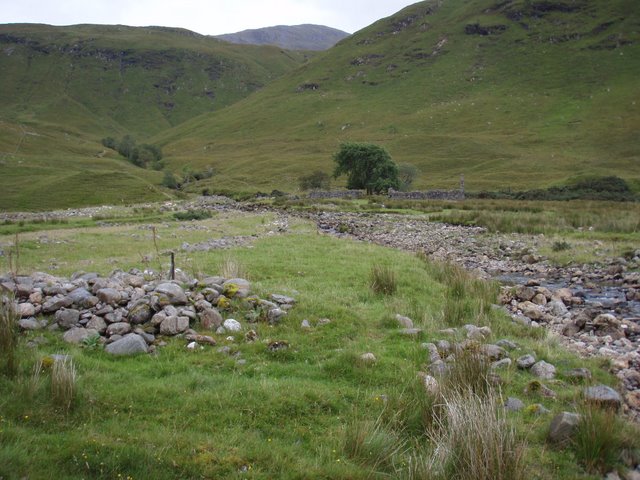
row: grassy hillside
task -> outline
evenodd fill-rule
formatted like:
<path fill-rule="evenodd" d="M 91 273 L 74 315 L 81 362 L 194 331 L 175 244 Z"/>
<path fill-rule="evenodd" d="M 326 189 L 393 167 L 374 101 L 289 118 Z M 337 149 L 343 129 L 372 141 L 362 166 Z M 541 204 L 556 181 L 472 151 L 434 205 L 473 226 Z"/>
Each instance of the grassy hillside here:
<path fill-rule="evenodd" d="M 118 137 L 128 133 L 141 140 L 202 113 L 218 110 L 237 101 L 303 62 L 306 54 L 284 51 L 274 47 L 236 46 L 184 30 L 154 27 L 144 28 L 86 25 L 59 27 L 40 25 L 1 25 L 0 30 L 0 181 L 2 208 L 49 208 L 62 206 L 159 198 L 147 182 L 159 184 L 161 176 L 130 168 L 117 159 L 95 159 L 105 155 L 99 139 L 109 135 Z"/>
<path fill-rule="evenodd" d="M 634 0 L 536 1 L 449 0 L 420 2 L 357 33 L 304 66 L 230 108 L 202 116 L 158 136 L 176 169 L 186 161 L 194 165 L 214 165 L 220 174 L 205 186 L 245 189 L 296 188 L 296 177 L 313 169 L 332 169 L 331 155 L 342 141 L 370 141 L 386 146 L 396 161 L 415 164 L 422 172 L 417 187 L 455 187 L 462 172 L 470 189 L 544 187 L 593 175 L 616 174 L 637 183 L 640 179 L 640 89 L 640 14 Z"/>

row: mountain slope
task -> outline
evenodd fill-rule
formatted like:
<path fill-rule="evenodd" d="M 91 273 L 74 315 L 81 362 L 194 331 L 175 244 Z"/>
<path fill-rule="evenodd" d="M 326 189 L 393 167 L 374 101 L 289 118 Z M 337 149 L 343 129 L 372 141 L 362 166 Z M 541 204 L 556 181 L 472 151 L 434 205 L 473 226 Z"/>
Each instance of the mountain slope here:
<path fill-rule="evenodd" d="M 245 189 L 295 188 L 297 176 L 316 168 L 331 170 L 331 155 L 342 141 L 372 141 L 386 146 L 396 161 L 416 164 L 422 172 L 417 187 L 453 187 L 464 172 L 469 189 L 543 187 L 590 175 L 616 174 L 636 182 L 640 179 L 640 88 L 640 14 L 633 0 L 565 0 L 551 1 L 433 0 L 414 5 L 353 35 L 317 58 L 250 97 L 221 112 L 204 115 L 158 136 L 175 168 L 187 161 L 196 165 L 213 165 L 220 174 L 210 184 Z"/>
<path fill-rule="evenodd" d="M 1 208 L 37 208 L 41 203 L 51 202 L 48 207 L 62 206 L 80 201 L 88 191 L 87 204 L 158 197 L 157 188 L 148 184 L 159 184 L 161 174 L 134 169 L 109 152 L 104 152 L 99 140 L 106 136 L 134 135 L 140 141 L 202 113 L 221 109 L 245 97 L 306 60 L 307 54 L 283 51 L 275 47 L 234 45 L 185 30 L 155 27 L 137 28 L 118 26 L 79 25 L 71 27 L 55 27 L 43 25 L 0 25 L 0 192 Z M 70 194 L 71 203 L 55 184 L 64 187 L 67 178 L 74 178 L 73 187 L 86 193 L 80 195 Z M 113 173 L 113 178 L 130 173 L 119 192 L 109 177 Z M 53 188 L 59 194 L 46 196 Z"/>
<path fill-rule="evenodd" d="M 250 29 L 235 33 L 219 35 L 215 38 L 238 44 L 269 45 L 273 45 L 292 50 L 325 50 L 332 47 L 341 40 L 349 36 L 347 32 L 325 26 L 308 24 L 303 25 L 287 26 L 282 25 L 257 29 Z"/>

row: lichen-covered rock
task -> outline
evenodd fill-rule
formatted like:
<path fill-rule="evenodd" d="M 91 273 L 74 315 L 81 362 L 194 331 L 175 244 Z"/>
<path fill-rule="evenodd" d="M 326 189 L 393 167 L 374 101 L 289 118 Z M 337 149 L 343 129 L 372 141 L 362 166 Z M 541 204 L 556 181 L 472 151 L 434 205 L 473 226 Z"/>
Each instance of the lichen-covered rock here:
<path fill-rule="evenodd" d="M 151 319 L 153 315 L 153 311 L 150 305 L 146 302 L 139 302 L 130 309 L 128 317 L 128 321 L 132 324 L 137 325 L 143 324 L 147 322 Z"/>
<path fill-rule="evenodd" d="M 235 278 L 226 281 L 222 286 L 223 288 L 223 294 L 228 298 L 245 298 L 249 295 L 250 291 L 250 282 L 244 279 L 239 278 Z"/>

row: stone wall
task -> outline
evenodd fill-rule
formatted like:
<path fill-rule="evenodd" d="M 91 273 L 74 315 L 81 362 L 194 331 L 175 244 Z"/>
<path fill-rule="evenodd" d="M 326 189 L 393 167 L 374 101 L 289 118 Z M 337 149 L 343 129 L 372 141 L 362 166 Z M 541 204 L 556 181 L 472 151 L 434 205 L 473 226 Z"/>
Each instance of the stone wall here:
<path fill-rule="evenodd" d="M 424 191 L 402 192 L 390 189 L 388 194 L 389 198 L 403 200 L 401 199 L 410 200 L 449 200 L 456 201 L 465 199 L 464 191 L 460 189 L 456 190 L 434 190 Z"/>
<path fill-rule="evenodd" d="M 334 199 L 357 198 L 365 197 L 366 193 L 364 190 L 342 190 L 332 191 L 312 190 L 308 195 L 309 198 L 316 199 Z"/>

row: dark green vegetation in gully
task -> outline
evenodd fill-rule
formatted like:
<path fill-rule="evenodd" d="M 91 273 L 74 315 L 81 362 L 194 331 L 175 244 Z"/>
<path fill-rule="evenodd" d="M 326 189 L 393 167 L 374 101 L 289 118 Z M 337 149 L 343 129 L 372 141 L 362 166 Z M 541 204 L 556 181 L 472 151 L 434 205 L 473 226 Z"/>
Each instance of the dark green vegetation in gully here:
<path fill-rule="evenodd" d="M 132 134 L 139 142 L 161 145 L 169 169 L 178 173 L 186 163 L 198 171 L 213 165 L 218 175 L 191 185 L 194 191 L 225 189 L 229 191 L 290 190 L 300 176 L 316 170 L 331 171 L 331 154 L 344 142 L 371 142 L 385 147 L 398 164 L 412 164 L 421 171 L 414 188 L 456 188 L 460 173 L 465 173 L 468 191 L 527 190 L 551 187 L 594 177 L 617 175 L 639 190 L 640 119 L 637 80 L 640 76 L 640 16 L 635 0 L 580 0 L 534 1 L 451 0 L 419 2 L 360 31 L 310 60 L 306 54 L 269 47 L 231 45 L 185 31 L 175 29 L 80 26 L 63 28 L 28 25 L 0 26 L 0 186 L 3 209 L 33 209 L 161 198 L 170 193 L 160 188 L 162 173 L 144 172 L 103 151 L 100 138 Z"/>

